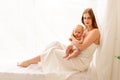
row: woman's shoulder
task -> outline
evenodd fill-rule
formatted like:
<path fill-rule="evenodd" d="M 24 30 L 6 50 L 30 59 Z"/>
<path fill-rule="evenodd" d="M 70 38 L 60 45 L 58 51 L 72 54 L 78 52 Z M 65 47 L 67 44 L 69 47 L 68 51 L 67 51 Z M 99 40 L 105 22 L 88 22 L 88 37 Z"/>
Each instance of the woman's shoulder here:
<path fill-rule="evenodd" d="M 95 32 L 99 32 L 99 29 L 97 28 L 92 29 L 91 31 Z"/>
<path fill-rule="evenodd" d="M 93 34 L 100 35 L 99 29 L 95 28 L 96 29 L 93 29 L 90 31 L 92 35 Z"/>
<path fill-rule="evenodd" d="M 89 36 L 90 37 L 94 37 L 100 35 L 100 33 L 98 29 L 96 28 L 94 29 L 93 29 L 89 31 L 87 30 L 84 32 L 86 37 Z"/>
<path fill-rule="evenodd" d="M 93 29 L 91 32 L 91 36 L 92 34 L 95 39 L 94 43 L 99 44 L 100 42 L 100 34 L 99 29 Z"/>

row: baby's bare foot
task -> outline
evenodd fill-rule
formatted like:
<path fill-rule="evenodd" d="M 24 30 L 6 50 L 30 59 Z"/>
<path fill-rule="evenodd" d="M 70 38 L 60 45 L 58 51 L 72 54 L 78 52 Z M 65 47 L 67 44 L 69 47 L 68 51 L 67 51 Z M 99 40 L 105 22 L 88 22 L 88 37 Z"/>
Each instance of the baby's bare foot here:
<path fill-rule="evenodd" d="M 70 55 L 64 55 L 63 58 L 66 58 Z"/>

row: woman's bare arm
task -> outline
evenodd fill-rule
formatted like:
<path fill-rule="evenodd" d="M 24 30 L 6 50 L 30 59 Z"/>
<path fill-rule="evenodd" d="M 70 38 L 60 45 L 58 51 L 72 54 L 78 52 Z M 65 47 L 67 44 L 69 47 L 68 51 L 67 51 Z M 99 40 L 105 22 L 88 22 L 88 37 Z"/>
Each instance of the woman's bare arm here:
<path fill-rule="evenodd" d="M 83 42 L 81 43 L 83 44 L 78 44 L 78 41 L 74 41 L 74 40 L 71 42 L 79 48 L 81 49 L 79 50 L 83 50 L 90 46 L 93 42 L 94 44 L 96 40 L 100 39 L 100 34 L 98 29 L 94 29 L 87 34 L 89 35 L 86 35 Z"/>

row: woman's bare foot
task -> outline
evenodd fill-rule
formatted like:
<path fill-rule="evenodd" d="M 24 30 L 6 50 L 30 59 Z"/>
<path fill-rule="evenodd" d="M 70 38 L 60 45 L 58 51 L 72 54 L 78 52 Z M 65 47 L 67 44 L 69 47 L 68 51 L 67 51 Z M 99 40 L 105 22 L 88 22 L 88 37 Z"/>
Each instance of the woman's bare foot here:
<path fill-rule="evenodd" d="M 24 67 L 28 67 L 30 65 L 27 61 L 23 61 L 25 62 L 17 63 L 17 66 Z"/>
<path fill-rule="evenodd" d="M 40 62 L 40 56 L 36 56 L 36 57 L 30 59 L 17 64 L 19 66 L 23 67 L 27 67 L 31 64 L 38 64 L 36 63 Z"/>

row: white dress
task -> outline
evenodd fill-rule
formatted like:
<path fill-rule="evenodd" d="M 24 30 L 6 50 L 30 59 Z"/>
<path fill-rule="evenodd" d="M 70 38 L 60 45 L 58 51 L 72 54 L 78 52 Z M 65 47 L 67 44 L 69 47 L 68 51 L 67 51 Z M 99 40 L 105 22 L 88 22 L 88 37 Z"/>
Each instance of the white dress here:
<path fill-rule="evenodd" d="M 93 43 L 93 44 L 86 49 L 80 53 L 80 55 L 76 57 L 69 60 L 64 59 L 63 57 L 66 53 L 65 52 L 66 47 L 62 44 L 59 42 L 54 42 L 50 44 L 43 53 L 44 54 L 39 55 L 41 56 L 41 60 L 43 72 L 48 73 L 48 74 L 51 73 L 54 75 L 49 75 L 53 77 L 54 77 L 53 79 L 51 79 L 49 78 L 48 80 L 66 80 L 72 75 L 76 73 L 83 72 L 88 69 L 90 63 L 92 59 L 93 54 L 97 47 L 97 45 Z M 55 78 L 56 75 L 57 76 L 56 79 Z M 63 75 L 62 76 L 62 77 L 59 76 Z"/>

